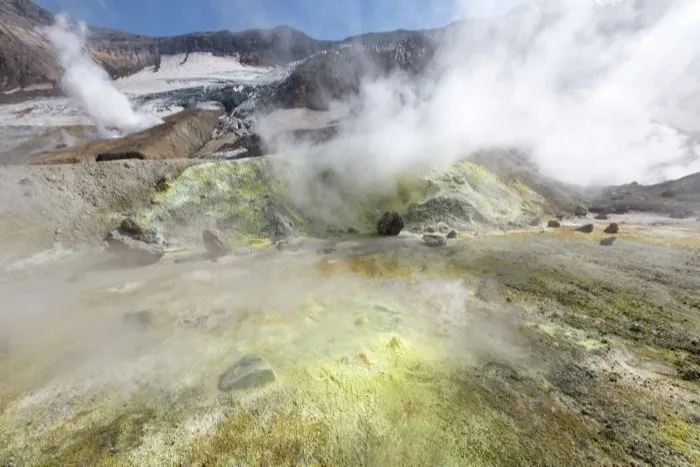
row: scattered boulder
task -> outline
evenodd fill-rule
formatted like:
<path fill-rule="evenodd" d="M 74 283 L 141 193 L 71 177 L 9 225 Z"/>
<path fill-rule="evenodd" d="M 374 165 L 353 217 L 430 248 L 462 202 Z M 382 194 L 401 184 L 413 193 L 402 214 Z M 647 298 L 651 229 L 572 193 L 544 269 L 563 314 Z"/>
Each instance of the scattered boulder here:
<path fill-rule="evenodd" d="M 441 247 L 447 245 L 446 239 L 442 235 L 432 234 L 423 234 L 422 239 L 427 246 L 432 247 Z"/>
<path fill-rule="evenodd" d="M 403 229 L 405 225 L 403 220 L 401 216 L 396 212 L 385 212 L 379 221 L 377 225 L 377 234 L 383 236 L 397 236 Z"/>
<path fill-rule="evenodd" d="M 359 234 L 359 230 L 353 227 L 348 227 L 347 231 L 347 235 L 348 234 L 354 235 Z"/>
<path fill-rule="evenodd" d="M 617 234 L 619 231 L 619 227 L 617 223 L 610 223 L 609 226 L 604 229 L 604 233 L 611 234 Z"/>
<path fill-rule="evenodd" d="M 107 234 L 104 241 L 109 242 L 123 237 L 127 237 L 131 239 L 149 244 L 164 245 L 164 240 L 158 232 L 152 229 L 146 229 L 141 226 L 131 217 L 127 217 L 123 219 L 118 227 Z"/>
<path fill-rule="evenodd" d="M 251 389 L 264 386 L 275 381 L 276 377 L 272 366 L 261 357 L 254 355 L 246 355 L 240 359 L 221 375 L 218 384 L 219 390 L 226 392 L 233 390 Z"/>
<path fill-rule="evenodd" d="M 125 266 L 146 266 L 159 262 L 165 253 L 162 247 L 135 240 L 129 237 L 123 236 L 116 238 L 112 238 L 106 242 L 106 250 L 110 253 L 115 254 L 122 262 Z"/>
<path fill-rule="evenodd" d="M 549 220 L 547 224 L 547 227 L 550 228 L 559 228 L 561 227 L 561 223 L 559 221 L 555 220 Z"/>
<path fill-rule="evenodd" d="M 673 190 L 672 190 L 668 189 L 670 190 L 666 190 L 661 193 L 661 197 L 666 198 L 672 198 L 676 196 L 676 192 Z"/>
<path fill-rule="evenodd" d="M 575 229 L 577 232 L 586 233 L 592 233 L 594 229 L 594 225 L 592 224 L 586 224 L 584 225 L 579 227 Z"/>
<path fill-rule="evenodd" d="M 616 237 L 609 237 L 604 239 L 603 238 L 600 242 L 600 245 L 603 246 L 612 246 L 614 242 L 616 239 Z"/>
<path fill-rule="evenodd" d="M 457 237 L 458 236 L 456 231 L 455 230 L 451 230 L 446 236 L 447 239 L 456 239 Z"/>
<path fill-rule="evenodd" d="M 604 213 L 601 213 L 595 216 L 596 221 L 597 220 L 608 220 L 609 218 L 609 216 L 608 215 Z"/>
<path fill-rule="evenodd" d="M 202 240 L 205 248 L 208 254 L 211 258 L 216 258 L 228 255 L 232 250 L 231 246 L 222 232 L 216 229 L 207 229 L 202 232 Z"/>

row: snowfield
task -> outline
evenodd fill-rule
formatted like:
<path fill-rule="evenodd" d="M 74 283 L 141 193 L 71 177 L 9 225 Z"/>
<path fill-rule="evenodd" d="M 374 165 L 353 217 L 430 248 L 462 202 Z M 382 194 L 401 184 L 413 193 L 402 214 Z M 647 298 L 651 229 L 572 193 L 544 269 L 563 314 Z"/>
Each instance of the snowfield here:
<path fill-rule="evenodd" d="M 160 70 L 154 72 L 151 66 L 131 76 L 113 81 L 115 86 L 132 99 L 154 93 L 173 91 L 181 89 L 236 84 L 261 85 L 284 79 L 293 68 L 294 64 L 283 67 L 255 67 L 243 65 L 234 56 L 215 56 L 210 53 L 193 53 L 188 55 L 182 54 L 162 57 Z M 91 121 L 77 102 L 68 97 L 38 99 L 14 104 L 0 105 L 0 126 L 8 129 L 19 127 L 44 127 L 82 125 L 91 125 Z M 178 106 L 162 109 L 156 100 L 137 107 L 136 111 L 154 114 L 160 118 L 169 115 L 183 109 Z M 0 131 L 0 137 L 7 133 Z"/>
<path fill-rule="evenodd" d="M 243 66 L 235 56 L 216 56 L 210 53 L 193 53 L 168 56 L 162 56 L 161 65 L 158 71 L 154 71 L 153 67 L 148 67 L 135 74 L 115 81 L 117 88 L 126 93 L 133 95 L 141 95 L 172 90 L 185 87 L 204 86 L 211 84 L 221 84 L 229 82 L 250 83 L 257 83 L 270 82 L 284 77 L 287 72 L 286 68 Z"/>

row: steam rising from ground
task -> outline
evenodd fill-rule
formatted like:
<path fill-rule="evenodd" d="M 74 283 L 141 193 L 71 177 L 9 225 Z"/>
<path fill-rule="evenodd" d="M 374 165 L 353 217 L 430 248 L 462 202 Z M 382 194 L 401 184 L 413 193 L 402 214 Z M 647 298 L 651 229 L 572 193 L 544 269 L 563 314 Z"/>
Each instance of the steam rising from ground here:
<path fill-rule="evenodd" d="M 360 111 L 348 130 L 350 139 L 330 144 L 323 157 L 349 183 L 363 188 L 380 185 L 400 173 L 442 168 L 475 151 L 492 148 L 516 148 L 530 155 L 544 174 L 575 184 L 611 184 L 635 181 L 652 182 L 700 171 L 699 150 L 689 135 L 700 130 L 700 3 L 693 0 L 595 2 L 591 0 L 548 0 L 531 2 L 504 16 L 450 25 L 446 34 L 436 37 L 442 50 L 432 64 L 429 78 L 421 77 L 417 83 L 399 74 L 363 83 Z M 300 164 L 315 165 L 319 157 L 315 155 Z M 299 188 L 305 190 L 308 180 L 302 181 Z"/>
<path fill-rule="evenodd" d="M 110 137 L 140 131 L 162 122 L 158 117 L 140 114 L 134 111 L 128 98 L 115 87 L 106 71 L 92 59 L 86 45 L 87 27 L 83 22 L 74 23 L 64 14 L 58 14 L 54 24 L 40 30 L 53 45 L 57 59 L 64 72 L 60 82 L 67 95 L 79 101 L 96 126 L 101 136 Z"/>

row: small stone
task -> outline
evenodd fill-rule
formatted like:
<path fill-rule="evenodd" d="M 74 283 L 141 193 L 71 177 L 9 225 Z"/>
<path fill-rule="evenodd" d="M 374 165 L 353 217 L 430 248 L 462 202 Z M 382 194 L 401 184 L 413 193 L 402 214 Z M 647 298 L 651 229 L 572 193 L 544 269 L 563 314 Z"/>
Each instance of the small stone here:
<path fill-rule="evenodd" d="M 610 237 L 601 240 L 600 243 L 601 246 L 612 246 L 614 242 L 616 239 L 616 237 Z"/>
<path fill-rule="evenodd" d="M 454 230 L 453 230 L 449 232 L 446 237 L 448 239 L 456 239 L 457 237 L 457 232 Z"/>
<path fill-rule="evenodd" d="M 642 332 L 643 328 L 641 324 L 639 323 L 633 323 L 629 326 L 629 330 L 633 332 Z"/>
<path fill-rule="evenodd" d="M 207 229 L 202 232 L 202 240 L 205 248 L 210 257 L 216 258 L 230 254 L 232 249 L 225 236 L 221 231 L 214 229 Z"/>
<path fill-rule="evenodd" d="M 385 236 L 397 236 L 403 230 L 404 226 L 404 221 L 398 213 L 391 211 L 393 212 L 385 212 L 382 217 L 379 221 L 377 225 L 377 231 L 378 235 Z"/>
<path fill-rule="evenodd" d="M 427 246 L 432 247 L 439 247 L 446 246 L 447 243 L 445 238 L 443 236 L 435 234 L 426 234 L 422 236 L 422 239 Z"/>
<path fill-rule="evenodd" d="M 219 390 L 226 392 L 233 390 L 239 390 L 256 388 L 264 386 L 275 381 L 276 377 L 273 369 L 270 364 L 260 357 L 255 355 L 246 355 L 233 364 L 228 370 L 221 375 L 218 384 Z"/>
<path fill-rule="evenodd" d="M 347 232 L 348 234 L 352 234 L 354 235 L 359 234 L 359 230 L 353 227 L 348 227 Z"/>
<path fill-rule="evenodd" d="M 549 220 L 547 224 L 547 227 L 550 228 L 560 228 L 561 226 L 560 222 L 556 220 Z"/>
<path fill-rule="evenodd" d="M 592 224 L 586 224 L 582 226 L 581 226 L 576 229 L 576 231 L 583 233 L 592 233 L 594 229 L 594 225 Z"/>
<path fill-rule="evenodd" d="M 617 234 L 619 231 L 619 227 L 617 223 L 610 223 L 609 226 L 604 229 L 604 233 L 611 234 Z"/>
<path fill-rule="evenodd" d="M 597 220 L 608 220 L 609 216 L 608 215 L 604 213 L 601 213 L 595 216 L 596 221 Z"/>

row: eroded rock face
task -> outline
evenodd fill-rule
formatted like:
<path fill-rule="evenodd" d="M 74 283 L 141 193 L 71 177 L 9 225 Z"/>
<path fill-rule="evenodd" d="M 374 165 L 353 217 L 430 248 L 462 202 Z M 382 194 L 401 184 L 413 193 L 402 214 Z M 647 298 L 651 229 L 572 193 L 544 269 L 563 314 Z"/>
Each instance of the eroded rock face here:
<path fill-rule="evenodd" d="M 428 199 L 422 203 L 415 203 L 409 206 L 405 216 L 406 220 L 409 224 L 428 224 L 435 225 L 441 223 L 451 226 L 465 227 L 475 222 L 485 221 L 484 219 L 470 203 L 465 197 L 458 194 L 439 196 Z"/>
<path fill-rule="evenodd" d="M 32 163 L 42 164 L 75 163 L 89 161 L 109 161 L 123 159 L 184 159 L 189 158 L 202 148 L 211 137 L 211 133 L 217 126 L 221 111 L 192 108 L 184 110 L 166 118 L 163 123 L 143 131 L 120 138 L 92 141 L 84 145 L 47 152 L 38 156 Z"/>
<path fill-rule="evenodd" d="M 396 236 L 400 234 L 404 227 L 404 222 L 401 216 L 396 212 L 385 212 L 381 218 L 378 222 L 377 227 L 377 234 L 383 236 Z"/>

